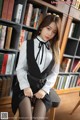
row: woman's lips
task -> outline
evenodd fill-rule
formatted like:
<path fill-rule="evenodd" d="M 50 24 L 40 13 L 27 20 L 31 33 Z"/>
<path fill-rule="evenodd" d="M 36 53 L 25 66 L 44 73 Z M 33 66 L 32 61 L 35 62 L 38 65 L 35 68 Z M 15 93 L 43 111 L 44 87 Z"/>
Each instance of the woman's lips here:
<path fill-rule="evenodd" d="M 49 37 L 47 36 L 44 37 L 47 39 L 49 39 Z"/>

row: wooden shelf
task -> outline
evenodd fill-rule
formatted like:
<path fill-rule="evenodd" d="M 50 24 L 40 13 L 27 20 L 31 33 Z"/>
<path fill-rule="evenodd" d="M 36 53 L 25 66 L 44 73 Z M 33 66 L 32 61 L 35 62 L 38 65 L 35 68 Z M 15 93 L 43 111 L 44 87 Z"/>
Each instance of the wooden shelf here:
<path fill-rule="evenodd" d="M 56 91 L 60 96 L 60 94 L 64 94 L 76 92 L 80 91 L 80 87 L 75 87 L 77 88 L 73 87 L 75 88 L 70 88 L 66 89 L 56 90 Z"/>
<path fill-rule="evenodd" d="M 77 9 L 73 6 L 72 5 L 70 11 L 69 16 L 73 17 L 75 20 L 80 21 L 80 10 Z"/>
<path fill-rule="evenodd" d="M 56 12 L 61 13 L 68 14 L 69 8 L 69 4 L 64 3 L 66 2 L 62 2 L 58 4 L 56 5 L 58 6 L 55 6 L 44 1 L 40 0 L 28 0 L 32 3 L 36 3 L 35 4 L 48 7 L 50 9 L 54 10 Z"/>

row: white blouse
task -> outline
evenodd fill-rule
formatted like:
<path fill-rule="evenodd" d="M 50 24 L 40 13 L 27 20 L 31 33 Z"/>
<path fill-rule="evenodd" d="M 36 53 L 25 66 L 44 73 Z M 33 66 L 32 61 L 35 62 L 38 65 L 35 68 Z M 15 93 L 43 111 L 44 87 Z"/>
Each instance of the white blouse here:
<path fill-rule="evenodd" d="M 28 41 L 24 41 L 20 49 L 19 59 L 18 62 L 16 70 L 17 75 L 21 91 L 22 90 L 26 88 L 31 86 L 30 85 L 27 78 L 27 64 L 26 55 L 27 57 L 26 48 L 26 42 Z M 36 62 L 37 62 L 38 65 L 41 72 L 45 70 L 51 61 L 52 59 L 52 53 L 51 49 L 47 49 L 45 45 L 44 46 L 44 50 L 42 62 L 40 65 L 40 63 L 42 52 L 42 47 L 41 49 L 38 57 Z M 42 89 L 48 93 L 49 93 L 50 89 L 52 88 L 55 83 L 57 76 L 59 72 L 59 70 L 60 64 L 57 64 L 55 63 L 51 71 L 50 75 L 47 76 L 46 80 L 47 80 L 45 84 Z M 38 38 L 40 41 L 45 42 L 40 36 L 37 36 L 37 38 L 34 39 L 34 55 L 35 59 L 39 50 L 39 41 L 36 39 Z"/>

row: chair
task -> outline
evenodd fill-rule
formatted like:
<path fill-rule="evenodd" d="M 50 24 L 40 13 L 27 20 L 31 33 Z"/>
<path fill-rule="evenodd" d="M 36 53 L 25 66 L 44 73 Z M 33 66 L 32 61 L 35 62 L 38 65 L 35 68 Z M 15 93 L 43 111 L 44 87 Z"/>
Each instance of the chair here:
<path fill-rule="evenodd" d="M 79 106 L 80 104 L 80 100 L 79 100 L 73 109 L 70 114 L 72 115 Z M 80 97 L 80 93 L 79 91 L 79 95 Z"/>

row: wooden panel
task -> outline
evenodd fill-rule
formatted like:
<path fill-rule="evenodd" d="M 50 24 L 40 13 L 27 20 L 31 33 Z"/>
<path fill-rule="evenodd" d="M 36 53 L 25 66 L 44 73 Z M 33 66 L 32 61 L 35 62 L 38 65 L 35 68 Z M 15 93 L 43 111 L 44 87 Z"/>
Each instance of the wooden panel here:
<path fill-rule="evenodd" d="M 68 36 L 70 28 L 72 21 L 72 17 L 68 17 L 67 23 L 64 34 L 63 39 L 62 46 L 61 44 L 60 57 L 60 64 L 62 61 L 63 55 L 65 50 L 68 38 Z"/>
<path fill-rule="evenodd" d="M 60 95 L 61 101 L 60 105 L 59 106 L 56 110 L 55 116 L 55 120 L 80 120 L 80 106 L 76 109 L 72 115 L 70 114 L 78 102 L 80 101 L 79 92 L 76 92 L 72 93 L 64 94 Z"/>
<path fill-rule="evenodd" d="M 34 1 L 30 0 L 28 0 L 32 2 L 31 3 L 33 2 L 40 5 L 45 6 L 46 6 L 51 9 L 57 12 L 62 13 L 68 14 L 69 9 L 69 5 L 64 2 L 59 2 L 56 7 L 53 5 L 41 0 L 32 0 Z"/>
<path fill-rule="evenodd" d="M 70 88 L 66 89 L 56 90 L 56 92 L 60 95 L 61 94 L 65 94 L 70 93 L 79 92 L 80 91 L 80 87 L 73 87 L 75 88 Z"/>
<path fill-rule="evenodd" d="M 70 12 L 69 15 L 75 19 L 80 21 L 80 10 L 76 9 L 75 7 L 71 6 Z"/>

